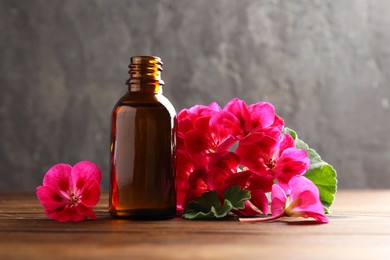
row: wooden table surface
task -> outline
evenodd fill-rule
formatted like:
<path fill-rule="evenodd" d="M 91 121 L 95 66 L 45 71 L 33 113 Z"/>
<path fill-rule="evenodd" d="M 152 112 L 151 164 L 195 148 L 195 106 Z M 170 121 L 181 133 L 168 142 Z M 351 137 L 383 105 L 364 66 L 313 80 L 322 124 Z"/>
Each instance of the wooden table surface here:
<path fill-rule="evenodd" d="M 0 259 L 202 259 L 353 259 L 390 259 L 390 190 L 386 191 L 341 191 L 337 194 L 329 224 L 315 225 L 303 222 L 241 223 L 236 219 L 217 221 L 190 221 L 179 218 L 161 221 L 136 221 L 111 219 L 107 211 L 107 196 L 103 196 L 95 210 L 98 220 L 76 223 L 59 223 L 45 217 L 42 207 L 36 199 L 35 194 L 17 193 L 10 194 L 0 193 Z"/>

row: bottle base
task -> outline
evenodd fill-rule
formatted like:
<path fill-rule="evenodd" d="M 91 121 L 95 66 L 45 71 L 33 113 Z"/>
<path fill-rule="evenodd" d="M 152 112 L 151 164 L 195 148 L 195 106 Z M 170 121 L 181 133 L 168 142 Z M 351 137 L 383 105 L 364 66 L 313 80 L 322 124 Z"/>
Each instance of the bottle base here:
<path fill-rule="evenodd" d="M 111 216 L 114 218 L 123 219 L 144 220 L 162 220 L 171 219 L 175 217 L 176 215 L 176 209 L 173 210 L 169 209 L 134 209 L 130 210 L 110 211 Z"/>

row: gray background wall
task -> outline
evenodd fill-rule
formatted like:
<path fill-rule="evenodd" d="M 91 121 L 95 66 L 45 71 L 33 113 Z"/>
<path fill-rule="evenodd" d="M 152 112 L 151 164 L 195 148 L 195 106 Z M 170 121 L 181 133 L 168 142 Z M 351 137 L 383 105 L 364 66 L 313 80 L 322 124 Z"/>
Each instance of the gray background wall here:
<path fill-rule="evenodd" d="M 0 0 L 0 190 L 32 190 L 41 183 L 45 171 L 53 164 L 63 162 L 72 164 L 81 160 L 90 160 L 98 164 L 104 172 L 103 187 L 108 188 L 109 127 L 111 110 L 117 99 L 126 91 L 128 57 L 135 55 L 156 55 L 163 59 L 165 67 L 163 77 L 166 83 L 165 92 L 178 111 L 195 104 L 207 104 L 215 99 L 222 105 L 235 96 L 252 103 L 262 100 L 272 102 L 288 126 L 297 130 L 301 138 L 318 150 L 325 160 L 334 165 L 339 173 L 339 188 L 390 188 L 390 143 L 389 139 L 390 119 L 390 1 L 351 0 L 329 1 L 300 0 L 295 1 L 259 0 L 106 1 L 92 0 L 78 1 Z"/>

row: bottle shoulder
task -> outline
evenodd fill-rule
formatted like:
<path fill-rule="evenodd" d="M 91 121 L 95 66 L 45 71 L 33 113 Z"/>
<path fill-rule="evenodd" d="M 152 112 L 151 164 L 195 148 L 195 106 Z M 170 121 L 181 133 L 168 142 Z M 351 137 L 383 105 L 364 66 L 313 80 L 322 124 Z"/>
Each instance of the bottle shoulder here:
<path fill-rule="evenodd" d="M 161 94 L 160 93 L 157 97 L 158 100 L 160 104 L 161 104 L 168 110 L 171 115 L 172 116 L 176 116 L 176 112 L 174 107 L 170 101 L 165 96 Z"/>
<path fill-rule="evenodd" d="M 140 93 L 127 93 L 121 97 L 117 102 L 115 106 L 124 106 L 139 107 L 143 107 L 152 106 L 150 107 L 160 106 L 160 102 L 158 100 L 155 96 L 155 95 Z"/>
<path fill-rule="evenodd" d="M 130 107 L 136 110 L 139 109 L 160 109 L 167 110 L 171 116 L 175 116 L 176 112 L 172 104 L 166 97 L 161 94 L 147 95 L 142 95 L 131 93 L 127 93 L 118 100 L 114 107 L 114 111 L 116 111 L 122 107 Z"/>

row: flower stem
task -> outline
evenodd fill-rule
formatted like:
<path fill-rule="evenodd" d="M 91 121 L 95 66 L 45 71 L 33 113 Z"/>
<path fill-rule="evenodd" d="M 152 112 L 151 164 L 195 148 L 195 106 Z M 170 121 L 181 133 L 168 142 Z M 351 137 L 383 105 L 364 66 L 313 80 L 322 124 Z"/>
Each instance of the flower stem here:
<path fill-rule="evenodd" d="M 240 222 L 263 222 L 272 221 L 282 217 L 286 215 L 285 214 L 284 212 L 278 215 L 269 217 L 261 218 L 239 218 Z"/>

